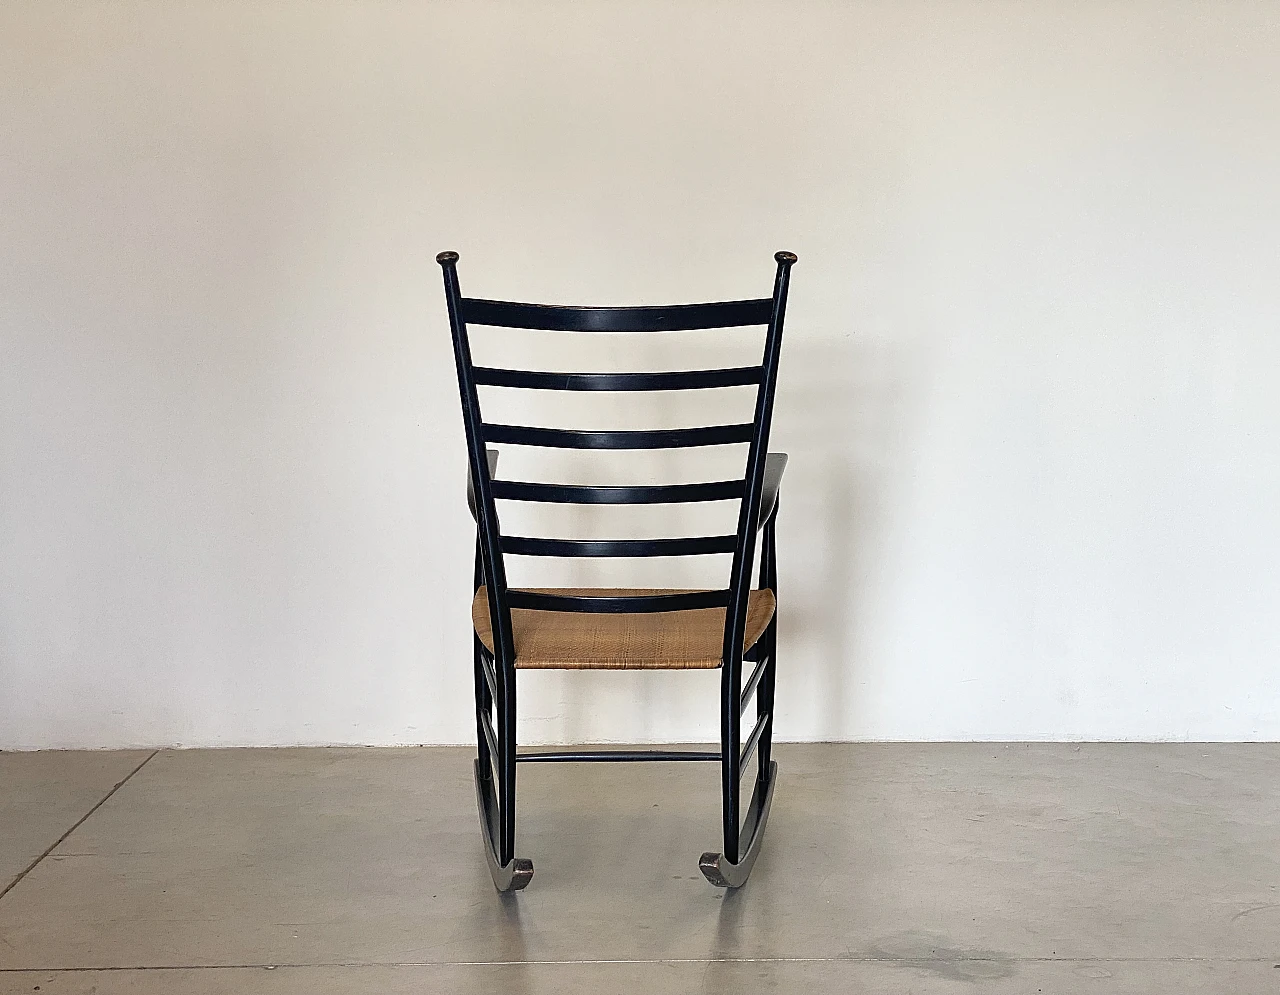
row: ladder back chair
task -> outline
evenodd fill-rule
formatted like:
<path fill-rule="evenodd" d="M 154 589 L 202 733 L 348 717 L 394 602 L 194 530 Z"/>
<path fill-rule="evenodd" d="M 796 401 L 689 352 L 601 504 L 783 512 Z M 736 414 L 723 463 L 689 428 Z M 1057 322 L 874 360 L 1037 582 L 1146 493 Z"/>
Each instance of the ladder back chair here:
<path fill-rule="evenodd" d="M 592 307 L 552 306 L 462 297 L 453 251 L 436 257 L 441 266 L 457 370 L 469 461 L 468 502 L 477 527 L 472 613 L 478 756 L 474 768 L 481 827 L 490 873 L 499 892 L 520 890 L 533 878 L 533 863 L 515 855 L 517 764 L 528 762 L 605 761 L 707 761 L 721 764 L 723 848 L 702 854 L 699 868 L 713 885 L 735 889 L 746 882 L 759 852 L 778 774 L 771 752 L 776 662 L 776 520 L 786 455 L 767 452 L 790 271 L 797 256 L 780 251 L 771 298 L 657 307 Z M 721 669 L 719 751 L 547 749 L 516 752 L 516 671 L 534 669 Z M 576 332 L 651 332 L 763 326 L 764 346 L 760 365 L 679 372 L 567 373 L 494 368 L 472 364 L 468 325 Z M 755 385 L 754 419 L 749 423 L 644 431 L 583 431 L 490 423 L 482 418 L 478 385 L 537 390 L 604 391 L 690 390 Z M 495 479 L 498 453 L 489 444 L 597 450 L 645 450 L 726 445 L 749 442 L 744 475 L 739 479 L 640 486 L 582 486 Z M 631 505 L 739 501 L 737 533 L 722 536 L 588 541 L 512 536 L 502 531 L 496 501 Z M 508 588 L 505 557 L 664 557 L 732 553 L 728 583 L 719 590 Z M 743 819 L 740 782 L 755 755 L 754 787 Z M 743 740 L 741 717 L 754 697 L 757 717 Z M 760 531 L 759 587 L 750 584 Z"/>

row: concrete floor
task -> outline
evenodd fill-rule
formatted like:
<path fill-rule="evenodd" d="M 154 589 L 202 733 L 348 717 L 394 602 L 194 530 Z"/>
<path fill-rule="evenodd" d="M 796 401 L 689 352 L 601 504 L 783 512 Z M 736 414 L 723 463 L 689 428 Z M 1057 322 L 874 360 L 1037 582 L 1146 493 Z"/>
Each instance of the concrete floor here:
<path fill-rule="evenodd" d="M 481 853 L 467 749 L 350 749 L 0 754 L 0 899 L 0 993 L 236 993 L 722 992 L 1057 993 L 1280 992 L 1280 745 L 793 745 L 777 748 L 781 777 L 765 848 L 748 887 L 730 895 L 709 887 L 695 866 L 701 850 L 717 848 L 717 772 L 710 765 L 541 765 L 521 768 L 521 855 L 534 859 L 537 874 L 528 890 L 507 900 L 493 893 Z"/>

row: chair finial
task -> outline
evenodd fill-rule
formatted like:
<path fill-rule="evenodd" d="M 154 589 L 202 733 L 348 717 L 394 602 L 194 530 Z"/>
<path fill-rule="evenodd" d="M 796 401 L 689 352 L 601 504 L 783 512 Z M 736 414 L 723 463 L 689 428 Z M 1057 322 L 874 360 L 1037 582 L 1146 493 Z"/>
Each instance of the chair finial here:
<path fill-rule="evenodd" d="M 450 250 L 437 253 L 436 262 L 442 266 L 458 262 L 459 255 L 456 251 Z"/>
<path fill-rule="evenodd" d="M 798 258 L 795 253 L 783 250 L 776 252 L 774 258 L 777 263 L 790 265 L 796 263 Z"/>

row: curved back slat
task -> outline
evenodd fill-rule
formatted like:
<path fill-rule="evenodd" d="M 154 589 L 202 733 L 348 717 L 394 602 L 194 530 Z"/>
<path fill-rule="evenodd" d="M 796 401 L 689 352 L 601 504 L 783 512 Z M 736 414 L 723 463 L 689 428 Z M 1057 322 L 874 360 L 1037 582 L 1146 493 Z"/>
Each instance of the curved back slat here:
<path fill-rule="evenodd" d="M 650 613 L 726 607 L 731 593 L 726 589 L 714 591 L 694 591 L 660 595 L 595 597 L 549 594 L 541 592 L 515 590 L 508 592 L 508 602 L 511 608 L 549 611 L 582 612 L 599 614 L 612 613 Z"/>
<path fill-rule="evenodd" d="M 569 557 L 636 557 L 700 555 L 735 552 L 737 543 L 737 535 L 637 540 L 573 540 L 509 536 L 503 535 L 500 541 L 502 552 L 515 555 Z"/>
<path fill-rule="evenodd" d="M 668 485 L 632 486 L 586 486 L 493 480 L 493 496 L 498 499 L 551 503 L 584 504 L 620 504 L 624 505 L 688 503 L 727 500 L 741 498 L 745 488 L 744 480 Z"/>
<path fill-rule="evenodd" d="M 759 384 L 763 376 L 763 367 L 755 366 L 712 370 L 635 373 L 568 373 L 516 370 L 482 367 L 474 367 L 475 383 L 482 385 L 548 390 L 595 391 L 642 391 L 702 389 Z"/>
<path fill-rule="evenodd" d="M 585 431 L 491 424 L 485 423 L 483 427 L 485 441 L 539 447 L 577 449 L 620 450 L 671 449 L 751 442 L 755 426 L 750 423 L 680 429 L 637 431 Z"/>
<path fill-rule="evenodd" d="M 642 332 L 690 330 L 761 325 L 769 323 L 773 301 L 766 299 L 655 307 L 577 307 L 545 305 L 463 298 L 460 302 L 461 317 L 465 323 L 535 330 L 599 332 Z"/>

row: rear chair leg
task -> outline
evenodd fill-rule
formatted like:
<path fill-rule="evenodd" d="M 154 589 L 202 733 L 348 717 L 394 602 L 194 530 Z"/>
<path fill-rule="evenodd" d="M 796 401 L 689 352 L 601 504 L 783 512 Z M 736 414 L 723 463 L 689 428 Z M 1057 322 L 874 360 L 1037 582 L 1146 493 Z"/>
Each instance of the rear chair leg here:
<path fill-rule="evenodd" d="M 767 715 L 769 719 L 763 729 L 758 745 L 757 792 L 763 794 L 768 790 L 772 767 L 771 746 L 773 726 L 775 675 L 776 671 L 776 617 L 770 624 L 764 635 L 762 651 L 767 653 L 769 662 L 757 688 L 757 721 Z"/>
<path fill-rule="evenodd" d="M 477 757 L 478 769 L 486 779 L 492 780 L 492 766 L 494 759 L 488 745 L 482 716 L 490 715 L 492 711 L 493 701 L 485 674 L 485 659 L 483 646 L 478 636 L 473 635 L 473 649 L 477 734 Z"/>
<path fill-rule="evenodd" d="M 500 754 L 499 777 L 499 807 L 501 819 L 500 834 L 500 863 L 508 865 L 514 858 L 516 815 L 516 763 L 515 754 L 516 696 L 513 675 L 504 668 L 504 672 L 499 678 L 500 698 L 498 705 L 500 725 L 498 731 L 498 746 Z"/>
<path fill-rule="evenodd" d="M 739 829 L 740 795 L 740 722 L 735 720 L 740 714 L 739 695 L 725 692 L 722 749 L 722 807 L 724 846 L 722 853 L 704 852 L 699 861 L 700 870 L 711 884 L 724 888 L 737 888 L 746 883 L 760 850 L 776 783 L 776 764 L 768 756 L 768 739 L 771 735 L 771 719 L 763 728 L 757 748 L 759 771 L 744 822 Z M 773 665 L 771 661 L 761 679 L 761 684 L 770 679 Z M 758 707 L 767 707 L 762 698 Z M 764 689 L 757 688 L 757 696 Z"/>
<path fill-rule="evenodd" d="M 515 783 L 515 696 L 506 676 L 497 666 L 497 702 L 500 724 L 491 749 L 493 697 L 486 675 L 486 658 L 477 638 L 475 653 L 478 752 L 474 767 L 478 807 L 487 861 L 495 886 L 499 892 L 518 891 L 527 886 L 534 873 L 532 861 L 514 856 L 516 796 Z M 496 790 L 493 769 L 496 765 L 498 774 Z"/>
<path fill-rule="evenodd" d="M 757 720 L 768 715 L 768 724 L 764 727 L 758 747 L 757 791 L 762 797 L 770 791 L 773 768 L 771 750 L 774 714 L 777 640 L 777 621 L 778 617 L 776 599 L 778 589 L 776 545 L 777 500 L 769 520 L 765 523 L 760 566 L 760 586 L 775 592 L 775 612 L 762 637 L 761 652 L 767 655 L 768 663 L 756 692 Z"/>
<path fill-rule="evenodd" d="M 741 666 L 725 668 L 722 695 L 722 808 L 723 858 L 731 864 L 738 861 L 740 816 L 741 710 Z"/>
<path fill-rule="evenodd" d="M 739 831 L 740 793 L 740 691 L 741 667 L 725 666 L 722 678 L 722 784 L 724 849 L 722 853 L 705 852 L 698 863 L 709 882 L 718 887 L 737 888 L 746 883 L 760 850 L 776 784 L 777 766 L 771 756 L 776 666 L 777 612 L 757 644 L 757 654 L 768 661 L 756 690 L 757 722 L 763 722 L 756 748 L 757 775 L 745 822 Z M 774 517 L 765 526 L 760 566 L 761 588 L 777 591 Z"/>

